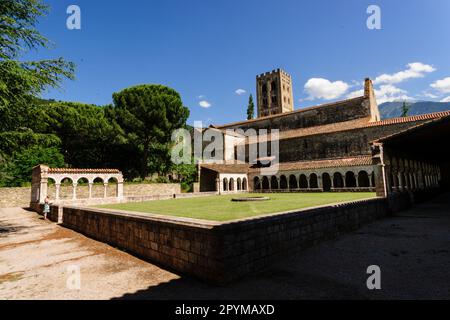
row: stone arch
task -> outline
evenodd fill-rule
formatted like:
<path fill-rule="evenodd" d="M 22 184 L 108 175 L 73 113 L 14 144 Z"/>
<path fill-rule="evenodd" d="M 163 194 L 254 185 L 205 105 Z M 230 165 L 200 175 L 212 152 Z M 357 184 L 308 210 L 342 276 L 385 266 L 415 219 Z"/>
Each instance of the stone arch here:
<path fill-rule="evenodd" d="M 363 170 L 358 173 L 358 186 L 362 188 L 369 188 L 370 186 L 370 182 L 368 173 L 365 171 Z"/>
<path fill-rule="evenodd" d="M 105 189 L 104 184 L 107 182 L 101 177 L 95 177 L 92 181 L 92 197 L 95 198 L 101 198 L 105 197 Z"/>
<path fill-rule="evenodd" d="M 317 189 L 319 187 L 318 184 L 318 178 L 317 174 L 313 173 L 312 173 L 309 178 L 309 187 L 312 189 Z"/>
<path fill-rule="evenodd" d="M 242 182 L 241 178 L 238 178 L 237 181 L 237 190 L 240 191 L 242 190 Z"/>
<path fill-rule="evenodd" d="M 280 189 L 284 190 L 288 188 L 288 183 L 287 179 L 285 175 L 282 175 L 280 178 Z"/>
<path fill-rule="evenodd" d="M 117 178 L 115 177 L 109 177 L 109 178 L 107 181 L 107 197 L 117 197 L 118 191 L 118 186 L 119 182 Z"/>
<path fill-rule="evenodd" d="M 301 174 L 299 178 L 299 188 L 302 189 L 307 189 L 309 187 L 307 178 L 305 174 Z"/>
<path fill-rule="evenodd" d="M 290 175 L 289 180 L 289 189 L 297 189 L 298 187 L 297 179 L 295 175 Z"/>
<path fill-rule="evenodd" d="M 345 175 L 345 184 L 346 188 L 356 188 L 357 184 L 357 183 L 354 172 L 350 171 L 348 171 Z"/>
<path fill-rule="evenodd" d="M 243 178 L 242 181 L 242 190 L 246 191 L 247 189 L 247 178 Z"/>
<path fill-rule="evenodd" d="M 79 176 L 76 183 L 77 187 L 77 189 L 76 193 L 77 199 L 84 199 L 89 198 L 89 193 L 88 189 L 89 187 L 89 183 L 90 183 L 88 178 L 83 176 Z"/>
<path fill-rule="evenodd" d="M 49 177 L 47 183 L 47 195 L 50 199 L 51 201 L 56 199 L 56 186 L 57 182 L 55 178 Z M 59 186 L 58 184 L 58 188 L 59 189 Z M 58 192 L 60 191 L 58 190 Z"/>
<path fill-rule="evenodd" d="M 276 176 L 272 176 L 271 179 L 271 189 L 273 190 L 277 190 L 279 189 L 278 180 Z"/>
<path fill-rule="evenodd" d="M 254 190 L 261 190 L 262 186 L 261 181 L 259 177 L 254 177 L 253 182 L 254 186 Z"/>
<path fill-rule="evenodd" d="M 262 179 L 262 189 L 265 190 L 269 190 L 270 188 L 269 178 L 266 176 L 265 175 Z"/>
<path fill-rule="evenodd" d="M 325 173 L 322 174 L 322 179 L 323 189 L 326 193 L 327 192 L 331 191 L 331 188 L 332 186 L 330 174 L 325 172 Z"/>
<path fill-rule="evenodd" d="M 229 183 L 229 191 L 235 191 L 235 182 L 234 178 L 230 178 Z"/>
<path fill-rule="evenodd" d="M 344 186 L 344 181 L 341 173 L 339 172 L 335 172 L 333 176 L 333 182 L 334 188 L 343 188 Z"/>
<path fill-rule="evenodd" d="M 62 177 L 59 182 L 60 184 L 59 198 L 65 200 L 69 199 L 73 199 L 73 194 L 74 188 L 73 186 L 74 182 L 72 178 L 67 176 L 68 177 Z"/>
<path fill-rule="evenodd" d="M 228 191 L 229 186 L 228 181 L 227 177 L 226 179 L 225 177 L 223 180 L 223 191 Z"/>

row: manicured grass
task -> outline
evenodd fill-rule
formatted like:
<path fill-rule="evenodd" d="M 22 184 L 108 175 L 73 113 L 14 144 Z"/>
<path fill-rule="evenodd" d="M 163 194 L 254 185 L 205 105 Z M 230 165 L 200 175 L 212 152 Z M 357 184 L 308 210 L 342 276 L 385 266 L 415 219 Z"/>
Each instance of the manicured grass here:
<path fill-rule="evenodd" d="M 369 198 L 376 197 L 375 193 L 282 193 L 278 194 L 254 194 L 232 195 L 201 197 L 197 198 L 177 199 L 131 203 L 107 205 L 97 206 L 103 208 L 150 213 L 199 219 L 218 221 L 225 221 L 238 219 L 260 215 L 275 213 L 316 206 Z M 265 196 L 270 197 L 270 201 L 258 202 L 232 202 L 231 199 L 237 197 L 249 197 L 252 196 Z"/>

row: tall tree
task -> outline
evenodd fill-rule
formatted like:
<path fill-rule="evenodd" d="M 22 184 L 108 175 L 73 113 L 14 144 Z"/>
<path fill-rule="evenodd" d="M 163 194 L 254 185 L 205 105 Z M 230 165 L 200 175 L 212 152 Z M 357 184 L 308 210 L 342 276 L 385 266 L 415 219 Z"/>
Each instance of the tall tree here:
<path fill-rule="evenodd" d="M 40 60 L 42 61 L 20 61 L 20 56 L 30 50 L 51 47 L 48 39 L 39 33 L 36 27 L 38 19 L 48 13 L 48 7 L 40 0 L 0 0 L 0 123 L 2 123 L 0 130 L 5 131 L 14 130 L 26 124 L 26 109 L 29 104 L 31 97 L 40 94 L 46 87 L 58 87 L 64 78 L 74 79 L 74 63 L 66 62 L 63 58 Z"/>
<path fill-rule="evenodd" d="M 249 99 L 247 110 L 247 120 L 250 120 L 254 118 L 254 105 L 253 98 L 252 94 L 250 94 Z"/>
<path fill-rule="evenodd" d="M 402 107 L 401 117 L 407 117 L 409 112 L 411 108 L 411 106 L 405 101 L 404 100 Z"/>
<path fill-rule="evenodd" d="M 152 149 L 156 153 L 168 148 L 164 148 L 170 141 L 173 130 L 184 127 L 189 114 L 189 109 L 183 105 L 181 98 L 178 92 L 168 87 L 160 85 L 141 85 L 129 88 L 117 93 L 113 94 L 114 110 L 117 122 L 124 131 L 125 135 L 131 144 L 137 147 L 141 156 L 140 175 L 142 179 L 148 175 L 150 166 L 149 162 Z M 164 151 L 161 157 L 165 157 Z"/>

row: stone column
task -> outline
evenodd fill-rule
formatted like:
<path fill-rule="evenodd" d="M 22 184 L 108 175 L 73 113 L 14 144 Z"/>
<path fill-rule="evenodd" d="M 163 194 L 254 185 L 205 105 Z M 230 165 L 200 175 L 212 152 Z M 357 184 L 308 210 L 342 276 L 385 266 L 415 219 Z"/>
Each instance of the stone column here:
<path fill-rule="evenodd" d="M 323 186 L 322 175 L 317 175 L 318 188 L 323 190 Z"/>
<path fill-rule="evenodd" d="M 55 191 L 55 200 L 59 200 L 60 196 L 60 189 L 61 185 L 60 183 L 56 183 L 55 186 L 56 190 Z"/>
<path fill-rule="evenodd" d="M 48 193 L 48 179 L 46 178 L 42 178 L 40 182 L 39 191 L 39 201 L 40 203 L 44 203 L 45 201 L 45 199 Z"/>
<path fill-rule="evenodd" d="M 123 199 L 124 197 L 124 186 L 123 181 L 121 181 L 117 183 L 117 196 L 119 199 Z"/>
<path fill-rule="evenodd" d="M 216 187 L 215 188 L 217 193 L 221 194 L 221 183 L 219 178 L 217 178 L 215 179 L 215 183 Z"/>
<path fill-rule="evenodd" d="M 104 183 L 104 198 L 107 198 L 107 191 L 108 183 Z"/>
<path fill-rule="evenodd" d="M 359 188 L 359 174 L 354 174 L 355 178 L 356 186 L 356 188 Z"/>
<path fill-rule="evenodd" d="M 77 183 L 73 183 L 73 195 L 72 199 L 75 200 L 77 199 Z"/>
<path fill-rule="evenodd" d="M 398 190 L 399 188 L 399 191 L 403 191 L 404 190 L 404 186 L 403 175 L 400 173 L 398 173 L 399 186 Z"/>
<path fill-rule="evenodd" d="M 89 196 L 88 196 L 90 200 L 92 197 L 92 195 L 93 183 L 89 182 Z"/>

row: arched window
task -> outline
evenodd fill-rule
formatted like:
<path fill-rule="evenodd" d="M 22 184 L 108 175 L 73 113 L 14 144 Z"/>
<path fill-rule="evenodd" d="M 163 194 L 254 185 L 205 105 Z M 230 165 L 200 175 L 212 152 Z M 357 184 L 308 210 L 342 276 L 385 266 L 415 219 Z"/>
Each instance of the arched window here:
<path fill-rule="evenodd" d="M 265 190 L 269 190 L 270 188 L 269 180 L 267 176 L 264 176 L 262 180 L 262 189 Z"/>
<path fill-rule="evenodd" d="M 335 174 L 334 172 L 333 180 L 334 188 L 343 188 L 344 186 L 343 178 L 341 174 L 342 173 L 337 172 Z"/>
<path fill-rule="evenodd" d="M 370 186 L 370 182 L 368 174 L 366 171 L 360 171 L 358 174 L 358 183 L 359 187 L 365 188 L 369 188 Z"/>
<path fill-rule="evenodd" d="M 232 178 L 230 178 L 229 185 L 229 191 L 234 191 L 235 189 L 234 179 Z"/>
<path fill-rule="evenodd" d="M 290 175 L 289 180 L 289 189 L 296 189 L 298 188 L 297 179 L 295 175 Z"/>
<path fill-rule="evenodd" d="M 279 188 L 278 181 L 276 176 L 272 176 L 271 179 L 271 189 L 274 190 L 278 190 Z"/>
<path fill-rule="evenodd" d="M 247 189 L 247 179 L 245 178 L 243 178 L 242 183 L 242 190 L 246 191 Z"/>
<path fill-rule="evenodd" d="M 345 178 L 346 184 L 346 188 L 356 188 L 356 181 L 355 174 L 353 172 L 349 171 L 348 173 L 347 171 Z"/>
<path fill-rule="evenodd" d="M 261 182 L 259 177 L 254 177 L 253 181 L 254 185 L 254 190 L 260 190 L 262 186 L 261 187 Z"/>
<path fill-rule="evenodd" d="M 308 181 L 306 175 L 302 174 L 301 173 L 299 180 L 299 188 L 302 189 L 307 189 L 308 187 Z"/>
<path fill-rule="evenodd" d="M 280 189 L 284 189 L 283 190 L 288 188 L 288 185 L 286 176 L 282 175 L 280 178 Z"/>
<path fill-rule="evenodd" d="M 311 190 L 312 189 L 317 189 L 318 187 L 318 178 L 316 174 L 314 173 L 313 172 L 310 176 L 310 182 L 309 182 Z"/>
<path fill-rule="evenodd" d="M 329 174 L 327 173 L 323 173 L 322 175 L 322 179 L 323 189 L 326 193 L 327 192 L 331 191 L 331 178 Z"/>

